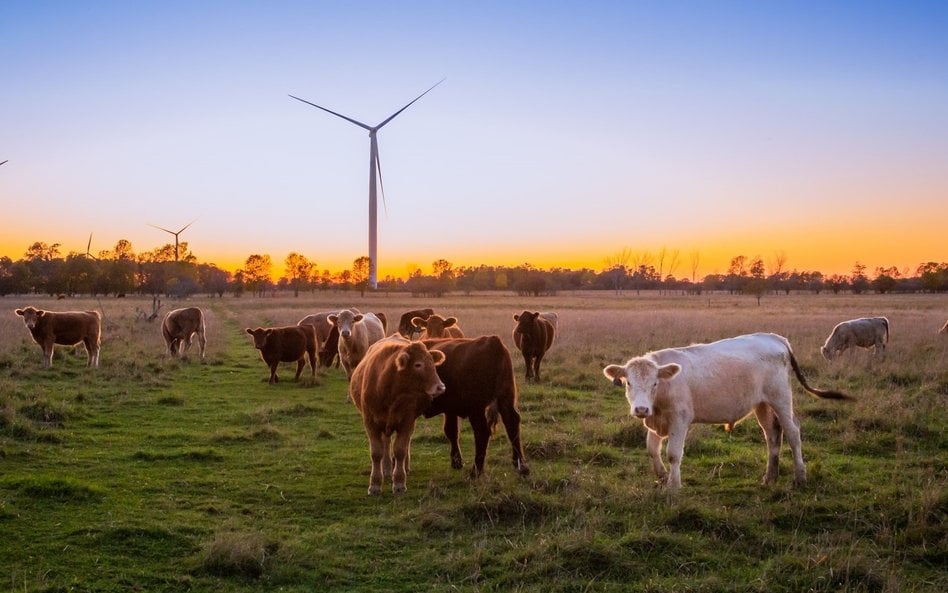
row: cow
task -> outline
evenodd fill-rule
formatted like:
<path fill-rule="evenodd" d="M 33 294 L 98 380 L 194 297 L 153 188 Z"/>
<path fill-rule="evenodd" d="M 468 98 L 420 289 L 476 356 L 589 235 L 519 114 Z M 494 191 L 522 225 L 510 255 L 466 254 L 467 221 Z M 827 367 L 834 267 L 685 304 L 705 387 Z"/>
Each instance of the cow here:
<path fill-rule="evenodd" d="M 948 321 L 945 322 L 945 323 L 939 331 L 938 333 L 943 334 L 948 334 Z"/>
<path fill-rule="evenodd" d="M 624 384 L 631 415 L 642 419 L 647 431 L 647 449 L 657 478 L 673 491 L 681 488 L 680 468 L 687 431 L 692 423 L 733 425 L 753 412 L 764 434 L 769 453 L 766 471 L 762 483 L 767 484 L 776 480 L 782 438 L 785 433 L 794 457 L 796 485 L 803 485 L 806 480 L 798 419 L 794 416 L 789 372 L 791 368 L 805 390 L 819 398 L 852 401 L 851 396 L 836 391 L 815 389 L 806 382 L 787 339 L 776 334 L 755 333 L 704 344 L 658 350 L 630 359 L 624 365 L 610 364 L 603 369 L 604 375 L 619 387 Z M 670 474 L 661 458 L 662 442 L 666 439 Z"/>
<path fill-rule="evenodd" d="M 540 381 L 540 364 L 545 354 L 554 341 L 556 313 L 545 313 L 524 311 L 520 314 L 516 314 L 512 317 L 517 324 L 513 331 L 514 343 L 523 355 L 526 369 L 526 381 Z"/>
<path fill-rule="evenodd" d="M 443 430 L 451 446 L 451 464 L 456 470 L 464 466 L 458 440 L 459 418 L 468 418 L 474 434 L 475 455 L 470 477 L 475 478 L 483 473 L 488 445 L 499 415 L 504 424 L 511 447 L 513 465 L 521 476 L 530 474 L 524 456 L 521 441 L 521 416 L 517 408 L 517 390 L 510 353 L 497 335 L 474 338 L 430 339 L 421 341 L 431 351 L 441 351 L 447 359 L 438 367 L 438 373 L 445 385 L 445 393 L 434 400 L 424 414 L 427 419 L 444 413 Z"/>
<path fill-rule="evenodd" d="M 316 334 L 318 358 L 319 365 L 323 367 L 331 367 L 335 361 L 337 369 L 339 364 L 337 358 L 339 333 L 335 325 L 328 320 L 329 315 L 338 314 L 338 311 L 330 311 L 326 312 L 321 312 L 309 315 L 301 319 L 297 325 L 309 325 L 313 326 Z"/>
<path fill-rule="evenodd" d="M 329 316 L 328 320 L 335 325 L 339 333 L 338 353 L 340 361 L 345 370 L 348 379 L 351 379 L 353 371 L 365 355 L 370 345 L 384 338 L 384 327 L 378 317 L 373 313 L 356 313 L 349 309 L 343 309 L 337 313 Z"/>
<path fill-rule="evenodd" d="M 51 368 L 54 349 L 54 345 L 74 346 L 83 343 L 87 353 L 87 367 L 98 368 L 101 338 L 101 317 L 98 311 L 78 311 L 56 312 L 42 310 L 28 306 L 22 309 L 16 309 L 15 313 L 21 316 L 35 343 L 42 347 L 44 356 L 43 363 L 44 368 Z"/>
<path fill-rule="evenodd" d="M 254 347 L 260 350 L 261 357 L 268 366 L 270 370 L 269 384 L 274 384 L 278 382 L 277 369 L 280 362 L 297 362 L 297 369 L 294 380 L 298 380 L 306 363 L 307 355 L 312 371 L 312 377 L 316 375 L 316 337 L 314 328 L 310 325 L 297 325 L 293 326 L 262 328 L 258 327 L 254 329 L 246 328 L 245 331 L 253 337 Z"/>
<path fill-rule="evenodd" d="M 205 319 L 202 309 L 195 307 L 175 309 L 167 313 L 162 322 L 161 330 L 169 353 L 171 357 L 176 357 L 189 350 L 192 344 L 192 337 L 195 333 L 198 339 L 201 359 L 205 359 L 206 346 Z"/>
<path fill-rule="evenodd" d="M 383 476 L 391 476 L 393 493 L 405 492 L 410 462 L 410 450 L 411 438 L 417 418 L 430 406 L 433 399 L 441 398 L 446 386 L 439 377 L 435 367 L 443 363 L 446 357 L 442 352 L 430 351 L 420 342 L 394 335 L 374 343 L 354 371 L 349 384 L 349 397 L 360 412 L 368 439 L 372 464 L 368 492 L 369 496 L 380 494 Z"/>
<path fill-rule="evenodd" d="M 465 337 L 463 332 L 458 324 L 457 318 L 453 317 L 444 318 L 436 314 L 431 314 L 426 320 L 421 317 L 413 317 L 412 324 L 417 328 L 421 328 L 422 332 L 419 339 L 440 338 L 460 338 Z"/>
<path fill-rule="evenodd" d="M 415 326 L 413 322 L 414 318 L 418 317 L 426 319 L 435 312 L 430 308 L 424 308 L 408 311 L 403 313 L 400 319 L 398 329 L 399 334 L 409 339 L 413 339 L 414 335 L 421 332 L 421 328 Z"/>
<path fill-rule="evenodd" d="M 860 318 L 842 322 L 836 325 L 820 351 L 825 359 L 832 360 L 850 347 L 872 348 L 875 356 L 883 355 L 889 338 L 889 323 L 886 317 L 873 317 L 871 318 Z"/>

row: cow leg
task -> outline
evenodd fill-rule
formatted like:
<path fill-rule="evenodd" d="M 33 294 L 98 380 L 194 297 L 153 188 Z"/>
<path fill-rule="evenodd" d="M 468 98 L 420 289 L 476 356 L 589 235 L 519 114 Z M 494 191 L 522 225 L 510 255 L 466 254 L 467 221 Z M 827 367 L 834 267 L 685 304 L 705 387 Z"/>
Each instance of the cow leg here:
<path fill-rule="evenodd" d="M 369 438 L 371 465 L 370 481 L 368 491 L 368 495 L 377 495 L 381 493 L 381 486 L 383 479 L 383 460 L 389 457 L 387 453 L 387 442 L 389 437 L 366 427 L 366 431 Z"/>
<path fill-rule="evenodd" d="M 476 478 L 483 473 L 486 457 L 487 450 L 491 434 L 484 411 L 481 411 L 472 413 L 469 419 L 474 434 L 475 450 L 474 466 L 470 474 L 471 478 Z"/>
<path fill-rule="evenodd" d="M 794 483 L 797 487 L 805 484 L 807 479 L 805 463 L 802 454 L 802 442 L 800 429 L 792 410 L 791 397 L 788 385 L 788 392 L 785 400 L 787 405 L 773 406 L 777 419 L 782 427 L 794 458 L 794 472 L 795 470 Z"/>
<path fill-rule="evenodd" d="M 661 449 L 663 438 L 657 433 L 651 430 L 647 430 L 647 450 L 652 462 L 653 469 L 660 482 L 664 484 L 667 482 L 668 474 L 667 470 L 661 458 Z"/>
<path fill-rule="evenodd" d="M 183 342 L 182 353 L 187 352 L 189 351 L 192 345 L 192 339 L 191 334 L 190 334 L 185 337 Z"/>
<path fill-rule="evenodd" d="M 529 468 L 526 464 L 521 441 L 521 416 L 517 410 L 512 404 L 512 400 L 508 402 L 497 403 L 501 417 L 503 421 L 509 441 L 511 445 L 513 466 L 517 469 L 518 473 L 523 476 L 529 475 Z"/>
<path fill-rule="evenodd" d="M 668 458 L 670 469 L 667 486 L 671 490 L 677 490 L 681 488 L 681 484 L 680 469 L 683 456 L 685 439 L 688 425 L 682 426 L 671 426 L 669 432 L 669 436 L 666 453 Z"/>
<path fill-rule="evenodd" d="M 414 419 L 408 425 L 399 430 L 396 434 L 394 445 L 394 469 L 392 477 L 393 486 L 393 493 L 400 493 L 407 491 L 407 470 L 408 460 L 410 453 L 410 443 L 412 434 L 414 427 Z"/>
<path fill-rule="evenodd" d="M 273 384 L 278 383 L 279 380 L 277 374 L 277 370 L 279 363 L 279 361 L 271 363 L 269 366 L 270 372 L 270 377 L 268 383 Z"/>
<path fill-rule="evenodd" d="M 533 377 L 533 357 L 528 355 L 524 354 L 524 358 L 526 370 L 526 380 L 529 382 Z"/>
<path fill-rule="evenodd" d="M 779 458 L 783 434 L 783 430 L 781 424 L 773 410 L 767 403 L 762 403 L 755 407 L 755 414 L 758 422 L 763 432 L 768 448 L 768 456 L 766 472 L 762 480 L 762 484 L 767 484 L 775 482 L 778 476 L 779 470 Z"/>
<path fill-rule="evenodd" d="M 535 383 L 540 381 L 540 365 L 543 357 L 542 353 L 541 355 L 537 355 L 534 359 L 534 372 L 533 374 Z"/>
<path fill-rule="evenodd" d="M 309 361 L 311 368 L 311 377 L 316 378 L 317 364 L 316 350 L 312 350 L 308 352 Z"/>
<path fill-rule="evenodd" d="M 445 413 L 443 423 L 443 431 L 449 442 L 451 449 L 451 464 L 453 469 L 459 469 L 463 467 L 463 458 L 459 446 L 459 421 L 458 416 Z"/>
<path fill-rule="evenodd" d="M 297 362 L 297 370 L 295 375 L 294 380 L 298 380 L 306 363 L 305 362 L 305 354 Z"/>
<path fill-rule="evenodd" d="M 44 359 L 43 362 L 44 368 L 52 368 L 52 361 L 54 350 L 54 345 L 51 343 L 44 343 L 43 346 Z"/>
<path fill-rule="evenodd" d="M 205 359 L 206 345 L 206 336 L 203 330 L 198 333 L 198 339 L 200 350 L 200 356 L 203 361 Z"/>

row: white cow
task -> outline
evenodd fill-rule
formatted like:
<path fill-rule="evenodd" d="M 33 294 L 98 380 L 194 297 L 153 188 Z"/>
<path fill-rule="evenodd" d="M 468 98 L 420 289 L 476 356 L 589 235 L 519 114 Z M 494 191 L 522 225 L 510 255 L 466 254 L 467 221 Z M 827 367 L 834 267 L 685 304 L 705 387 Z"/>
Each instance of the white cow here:
<path fill-rule="evenodd" d="M 756 333 L 705 344 L 659 350 L 631 359 L 623 365 L 609 365 L 603 369 L 604 374 L 618 386 L 625 384 L 631 414 L 642 419 L 647 429 L 647 447 L 656 475 L 671 489 L 681 488 L 680 468 L 687 431 L 692 423 L 732 425 L 754 413 L 764 433 L 769 453 L 763 484 L 777 479 L 779 454 L 784 432 L 794 455 L 796 485 L 806 483 L 806 471 L 802 455 L 800 431 L 793 410 L 789 371 L 791 367 L 805 389 L 818 397 L 830 399 L 853 399 L 839 392 L 814 389 L 806 383 L 788 341 L 780 335 Z M 667 456 L 672 471 L 667 471 L 661 457 L 661 445 L 668 437 Z"/>
<path fill-rule="evenodd" d="M 831 360 L 846 350 L 852 347 L 873 348 L 874 354 L 879 355 L 884 354 L 889 335 L 889 323 L 886 317 L 873 317 L 849 320 L 837 324 L 821 349 L 821 353 L 827 360 Z"/>
<path fill-rule="evenodd" d="M 357 313 L 348 309 L 343 309 L 337 313 L 329 315 L 327 319 L 337 327 L 339 334 L 338 352 L 340 361 L 346 372 L 347 378 L 351 378 L 354 369 L 364 357 L 369 346 L 384 338 L 384 327 L 381 320 L 373 313 Z"/>

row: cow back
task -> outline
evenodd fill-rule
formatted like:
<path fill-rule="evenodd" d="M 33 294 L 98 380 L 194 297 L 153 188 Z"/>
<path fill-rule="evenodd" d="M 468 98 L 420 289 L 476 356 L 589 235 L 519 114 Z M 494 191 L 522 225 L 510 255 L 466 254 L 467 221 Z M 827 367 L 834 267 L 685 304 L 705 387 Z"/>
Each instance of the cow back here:
<path fill-rule="evenodd" d="M 472 413 L 480 411 L 498 399 L 515 402 L 517 395 L 512 362 L 509 351 L 497 335 L 474 338 L 451 338 L 422 340 L 429 350 L 439 350 L 445 354 L 445 361 L 438 368 L 438 373 L 445 385 L 445 393 L 435 399 L 431 406 L 425 413 L 426 418 L 447 412 L 465 418 Z"/>
<path fill-rule="evenodd" d="M 101 330 L 100 315 L 97 311 L 81 311 L 53 312 L 47 311 L 39 319 L 35 327 L 30 330 L 35 340 L 40 342 L 51 337 L 54 344 L 63 345 L 74 345 L 89 339 L 97 343 L 100 339 Z"/>

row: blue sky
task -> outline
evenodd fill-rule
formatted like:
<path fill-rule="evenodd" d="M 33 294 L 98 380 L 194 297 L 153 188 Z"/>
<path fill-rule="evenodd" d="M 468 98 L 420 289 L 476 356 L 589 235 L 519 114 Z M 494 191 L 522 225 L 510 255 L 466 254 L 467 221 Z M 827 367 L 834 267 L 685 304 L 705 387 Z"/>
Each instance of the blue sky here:
<path fill-rule="evenodd" d="M 666 249 L 702 253 L 700 274 L 723 271 L 730 256 L 786 254 L 789 267 L 846 272 L 854 262 L 902 268 L 948 257 L 942 230 L 948 207 L 948 3 L 802 2 L 657 3 L 653 2 L 396 3 L 78 2 L 5 3 L 0 20 L 0 160 L 11 160 L 0 169 L 0 253 L 16 258 L 36 239 L 82 252 L 90 231 L 97 250 L 129 238 L 137 251 L 150 250 L 169 238 L 147 224 L 176 228 L 198 219 L 183 236 L 200 259 L 234 266 L 252 253 L 268 253 L 279 263 L 289 251 L 301 252 L 324 268 L 341 269 L 366 252 L 368 138 L 364 130 L 287 97 L 291 93 L 368 123 L 376 124 L 443 77 L 447 80 L 378 133 L 387 206 L 379 212 L 380 276 L 445 258 L 457 265 L 524 263 L 600 268 L 605 258 L 627 248 L 637 253 Z"/>

